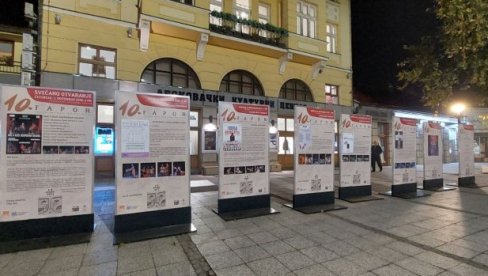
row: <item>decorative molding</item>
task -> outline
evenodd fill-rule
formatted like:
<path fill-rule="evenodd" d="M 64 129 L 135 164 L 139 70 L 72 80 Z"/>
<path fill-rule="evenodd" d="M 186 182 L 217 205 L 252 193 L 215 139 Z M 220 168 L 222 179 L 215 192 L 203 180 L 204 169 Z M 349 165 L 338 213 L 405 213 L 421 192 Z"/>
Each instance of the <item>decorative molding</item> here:
<path fill-rule="evenodd" d="M 196 57 L 198 61 L 202 61 L 204 58 L 205 53 L 205 49 L 209 39 L 209 34 L 207 33 L 201 33 L 197 43 L 197 50 Z"/>
<path fill-rule="evenodd" d="M 316 79 L 317 78 L 319 74 L 321 74 L 326 67 L 326 61 L 317 61 L 312 67 L 312 79 Z"/>
<path fill-rule="evenodd" d="M 279 63 L 279 73 L 283 75 L 286 69 L 287 62 L 293 59 L 293 53 L 289 52 L 286 52 L 281 58 L 280 56 Z"/>

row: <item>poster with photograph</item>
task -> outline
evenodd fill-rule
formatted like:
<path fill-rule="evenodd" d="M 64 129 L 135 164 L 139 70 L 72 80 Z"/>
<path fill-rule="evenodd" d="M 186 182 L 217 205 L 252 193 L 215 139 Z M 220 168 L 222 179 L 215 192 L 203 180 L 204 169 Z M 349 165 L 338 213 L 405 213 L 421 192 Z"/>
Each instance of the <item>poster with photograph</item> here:
<path fill-rule="evenodd" d="M 219 199 L 224 199 L 262 195 L 269 194 L 269 106 L 263 105 L 242 104 L 223 102 L 219 102 L 219 144 Z"/>
<path fill-rule="evenodd" d="M 342 114 L 341 117 L 339 132 L 340 132 L 340 187 L 350 187 L 371 185 L 370 179 L 371 177 L 371 146 L 372 124 L 372 119 L 370 115 Z"/>
<path fill-rule="evenodd" d="M 417 120 L 407 118 L 393 117 L 392 124 L 392 138 L 394 139 L 393 162 L 393 185 L 412 183 L 416 183 L 417 179 L 416 170 L 416 142 Z"/>
<path fill-rule="evenodd" d="M 428 122 L 424 122 L 423 126 L 424 134 L 424 180 L 438 179 L 442 179 L 443 169 L 443 162 L 442 151 L 443 147 L 442 142 L 442 128 L 440 123 Z"/>
<path fill-rule="evenodd" d="M 474 160 L 474 126 L 472 125 L 458 124 L 458 132 L 459 154 L 459 177 L 470 177 L 475 175 Z"/>
<path fill-rule="evenodd" d="M 217 151 L 217 131 L 215 130 L 208 130 L 202 129 L 202 142 L 203 140 L 202 149 L 202 153 L 216 153 Z"/>
<path fill-rule="evenodd" d="M 277 153 L 279 150 L 279 133 L 276 129 L 276 132 L 270 133 L 269 134 L 269 151 Z"/>
<path fill-rule="evenodd" d="M 117 112 L 115 117 L 116 139 L 116 215 L 136 213 L 185 207 L 190 206 L 190 198 L 189 173 L 190 169 L 189 158 L 189 97 L 183 96 L 165 95 L 116 91 L 115 109 Z"/>
<path fill-rule="evenodd" d="M 95 92 L 36 87 L 0 86 L 0 95 L 3 106 L 0 110 L 1 124 L 1 132 L 5 134 L 1 136 L 0 173 L 0 221 L 10 221 L 90 214 L 92 213 L 92 195 L 94 171 L 93 142 L 96 109 Z"/>
<path fill-rule="evenodd" d="M 333 192 L 334 164 L 333 165 L 334 143 L 334 110 L 323 109 L 299 106 L 295 106 L 294 124 L 295 133 L 294 177 L 295 181 L 294 188 L 294 195 L 324 192 Z"/>

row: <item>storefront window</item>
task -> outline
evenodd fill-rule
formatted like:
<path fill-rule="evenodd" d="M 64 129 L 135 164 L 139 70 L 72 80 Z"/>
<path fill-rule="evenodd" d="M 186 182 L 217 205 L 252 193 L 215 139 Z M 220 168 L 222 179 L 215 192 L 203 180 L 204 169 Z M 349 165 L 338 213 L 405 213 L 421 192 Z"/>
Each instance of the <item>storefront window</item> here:
<path fill-rule="evenodd" d="M 116 50 L 97 46 L 80 44 L 79 57 L 79 74 L 84 76 L 99 77 L 110 79 L 116 79 Z"/>
<path fill-rule="evenodd" d="M 167 86 L 172 86 L 186 88 L 200 89 L 201 87 L 200 82 L 196 74 L 191 67 L 190 68 L 187 64 L 175 59 L 169 58 L 164 58 L 155 61 L 149 64 L 145 69 L 142 74 L 141 78 L 141 82 L 152 83 Z"/>

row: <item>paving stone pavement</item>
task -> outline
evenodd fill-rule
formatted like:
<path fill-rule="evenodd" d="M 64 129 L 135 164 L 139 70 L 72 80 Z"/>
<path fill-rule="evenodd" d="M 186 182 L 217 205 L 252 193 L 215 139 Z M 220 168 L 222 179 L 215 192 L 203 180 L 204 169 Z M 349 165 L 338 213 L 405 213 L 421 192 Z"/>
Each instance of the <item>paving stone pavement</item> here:
<path fill-rule="evenodd" d="M 429 197 L 408 200 L 389 197 L 380 200 L 352 204 L 338 200 L 336 202 L 349 208 L 333 212 L 305 215 L 283 206 L 290 193 L 293 174 L 289 172 L 271 175 L 271 189 L 285 191 L 272 198 L 272 207 L 278 210 L 278 214 L 226 222 L 211 210 L 217 206 L 217 192 L 192 193 L 192 222 L 197 229 L 195 233 L 162 238 L 114 246 L 111 230 L 113 223 L 113 187 L 98 187 L 95 191 L 95 230 L 89 243 L 6 254 L 0 255 L 0 275 L 233 275 L 469 275 L 488 275 L 488 187 L 476 189 L 460 188 L 453 191 L 434 193 Z M 390 174 L 387 166 L 382 173 L 372 174 L 373 191 L 382 191 L 388 189 Z M 444 179 L 456 179 L 455 167 L 448 163 Z M 477 174 L 477 183 L 488 185 L 488 175 Z"/>

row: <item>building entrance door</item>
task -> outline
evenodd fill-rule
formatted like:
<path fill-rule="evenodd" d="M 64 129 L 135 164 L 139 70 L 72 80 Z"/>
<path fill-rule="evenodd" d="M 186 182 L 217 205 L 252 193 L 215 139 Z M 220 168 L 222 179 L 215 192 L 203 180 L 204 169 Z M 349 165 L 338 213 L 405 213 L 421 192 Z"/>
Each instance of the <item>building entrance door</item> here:
<path fill-rule="evenodd" d="M 284 117 L 277 119 L 277 126 L 279 133 L 279 142 L 278 161 L 281 165 L 283 170 L 293 170 L 294 168 L 293 153 L 294 155 L 294 118 L 288 118 Z"/>

